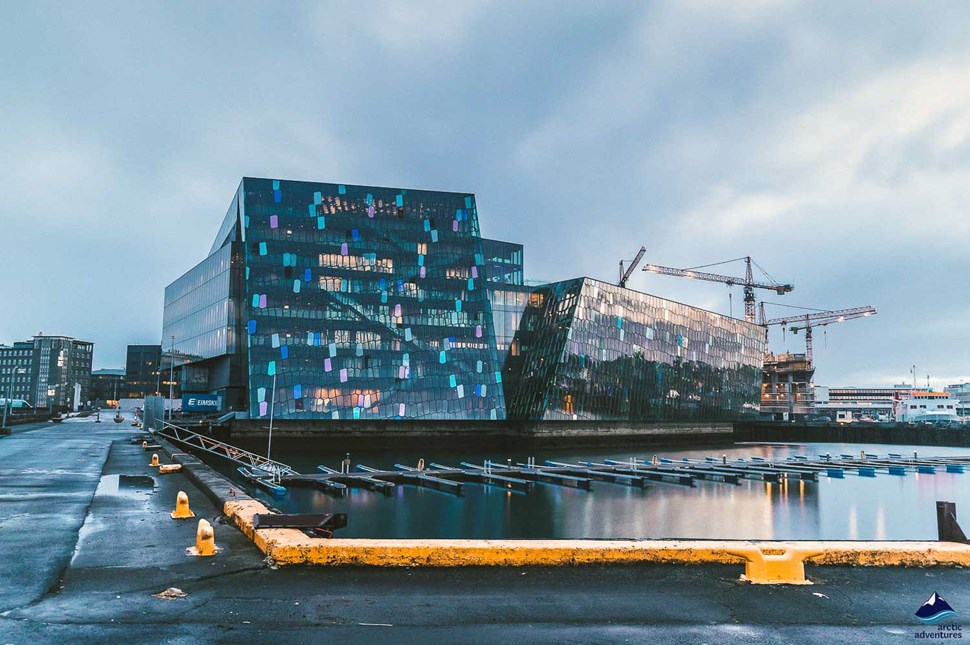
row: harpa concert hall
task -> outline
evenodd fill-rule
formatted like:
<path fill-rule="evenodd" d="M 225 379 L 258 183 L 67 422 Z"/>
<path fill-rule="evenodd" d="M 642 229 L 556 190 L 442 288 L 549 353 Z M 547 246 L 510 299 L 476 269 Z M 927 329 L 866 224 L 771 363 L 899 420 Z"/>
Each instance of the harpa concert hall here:
<path fill-rule="evenodd" d="M 218 396 L 222 412 L 234 411 L 241 426 L 263 427 L 271 413 L 280 422 L 321 429 L 370 422 L 477 422 L 481 427 L 528 422 L 708 423 L 729 421 L 756 409 L 759 398 L 764 340 L 763 329 L 753 324 L 585 277 L 534 286 L 524 284 L 522 245 L 482 238 L 473 194 L 265 179 L 243 178 L 207 257 L 165 289 L 163 337 L 182 361 L 181 391 Z"/>

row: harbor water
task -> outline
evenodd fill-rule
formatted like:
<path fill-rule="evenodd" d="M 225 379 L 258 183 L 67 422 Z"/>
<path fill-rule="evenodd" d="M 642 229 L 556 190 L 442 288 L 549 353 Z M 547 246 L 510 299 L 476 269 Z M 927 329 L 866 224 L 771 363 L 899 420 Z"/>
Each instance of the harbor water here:
<path fill-rule="evenodd" d="M 655 482 L 642 489 L 594 480 L 591 491 L 539 483 L 529 495 L 469 482 L 462 486 L 462 496 L 401 484 L 389 496 L 353 488 L 343 499 L 313 489 L 290 488 L 284 498 L 274 498 L 239 481 L 248 492 L 283 513 L 336 512 L 348 513 L 348 526 L 338 532 L 339 537 L 395 538 L 500 538 L 595 539 L 704 538 L 800 540 L 936 540 L 936 501 L 954 501 L 965 526 L 970 525 L 970 475 L 938 471 L 934 474 L 879 475 L 865 478 L 847 471 L 844 479 L 831 479 L 822 474 L 816 482 L 790 479 L 775 483 L 744 479 L 738 485 L 698 480 L 695 487 Z M 552 449 L 491 455 L 482 451 L 438 450 L 353 451 L 351 462 L 393 471 L 395 463 L 413 466 L 421 459 L 457 467 L 461 461 L 480 463 L 489 458 L 496 463 L 554 460 L 564 462 L 641 459 L 649 461 L 653 455 L 674 459 L 714 457 L 719 460 L 756 457 L 779 461 L 798 454 L 813 458 L 820 454 L 899 453 L 907 457 L 956 456 L 970 453 L 967 448 L 857 444 L 800 444 L 731 443 L 718 445 L 650 447 L 646 449 Z M 302 448 L 274 447 L 273 457 L 304 473 L 314 473 L 318 463 L 338 469 L 345 453 L 313 448 L 311 442 Z M 236 478 L 233 467 L 219 466 Z"/>

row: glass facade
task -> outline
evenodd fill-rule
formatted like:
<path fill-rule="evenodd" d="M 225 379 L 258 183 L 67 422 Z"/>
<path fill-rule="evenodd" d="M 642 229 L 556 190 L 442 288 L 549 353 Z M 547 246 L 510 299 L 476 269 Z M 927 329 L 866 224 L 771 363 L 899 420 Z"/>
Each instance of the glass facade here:
<path fill-rule="evenodd" d="M 166 351 L 170 350 L 170 338 L 175 337 L 175 353 L 199 359 L 210 358 L 236 352 L 236 330 L 234 310 L 237 301 L 230 298 L 233 251 L 239 251 L 233 243 L 227 243 L 165 289 L 163 333 L 163 344 Z"/>
<path fill-rule="evenodd" d="M 729 420 L 743 413 L 757 409 L 764 343 L 763 328 L 746 322 L 583 277 L 546 286 L 533 291 L 515 339 L 521 352 L 508 355 L 504 371 L 510 417 L 528 419 L 620 420 L 643 421 L 700 421 Z"/>
<path fill-rule="evenodd" d="M 244 225 L 250 417 L 266 417 L 274 401 L 276 417 L 344 419 L 503 419 L 506 412 L 501 384 L 501 363 L 497 353 L 484 272 L 484 260 L 474 195 L 464 194 L 246 178 L 239 198 Z"/>
<path fill-rule="evenodd" d="M 518 356 L 519 346 L 513 342 L 531 294 L 536 288 L 527 286 L 506 284 L 494 285 L 489 284 L 488 291 L 492 309 L 497 348 L 503 358 L 510 352 Z"/>
<path fill-rule="evenodd" d="M 764 344 L 762 327 L 587 278 L 537 286 L 524 285 L 522 245 L 482 238 L 473 194 L 245 178 L 234 196 L 208 257 L 165 290 L 164 344 L 174 335 L 176 354 L 189 362 L 180 369 L 188 390 L 222 394 L 229 408 L 247 410 L 248 416 L 307 419 L 560 419 L 662 421 L 710 421 L 731 419 L 757 406 Z"/>

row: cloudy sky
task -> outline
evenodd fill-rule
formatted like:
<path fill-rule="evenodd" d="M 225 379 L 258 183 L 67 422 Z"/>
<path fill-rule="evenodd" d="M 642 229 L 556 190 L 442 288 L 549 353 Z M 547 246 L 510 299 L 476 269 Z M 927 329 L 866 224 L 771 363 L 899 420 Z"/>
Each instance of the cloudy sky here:
<path fill-rule="evenodd" d="M 163 287 L 204 257 L 240 178 L 244 175 L 475 192 L 484 236 L 526 243 L 527 278 L 561 279 L 582 274 L 614 280 L 618 262 L 645 244 L 649 263 L 686 267 L 751 255 L 776 278 L 796 284 L 791 295 L 761 294 L 769 301 L 824 309 L 873 304 L 879 315 L 817 331 L 818 384 L 884 386 L 907 378 L 912 365 L 935 385 L 970 380 L 970 38 L 970 3 L 775 2 L 768 0 L 645 2 L 484 2 L 442 0 L 425 2 L 265 3 L 227 2 L 3 3 L 0 8 L 0 274 L 3 286 L 0 342 L 27 339 L 39 330 L 96 341 L 95 367 L 122 366 L 127 343 L 160 342 Z M 637 273 L 629 286 L 725 313 L 730 305 L 726 286 Z M 772 330 L 772 349 L 803 351 L 803 339 Z M 741 293 L 736 289 L 733 312 L 741 311 Z"/>

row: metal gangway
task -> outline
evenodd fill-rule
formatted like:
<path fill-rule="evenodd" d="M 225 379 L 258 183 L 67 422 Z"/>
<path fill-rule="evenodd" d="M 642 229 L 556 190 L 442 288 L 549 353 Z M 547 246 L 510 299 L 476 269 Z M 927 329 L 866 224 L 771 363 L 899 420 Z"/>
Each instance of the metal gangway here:
<path fill-rule="evenodd" d="M 271 476 L 274 484 L 279 484 L 282 477 L 300 475 L 297 471 L 288 465 L 240 448 L 166 421 L 161 428 L 151 432 L 162 437 L 189 447 L 205 451 L 237 463 L 261 473 L 266 473 Z"/>

